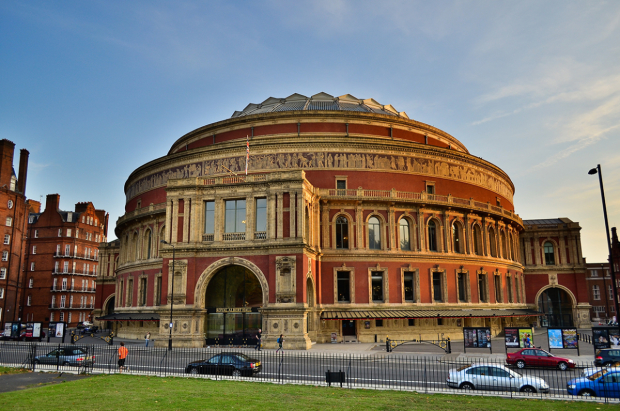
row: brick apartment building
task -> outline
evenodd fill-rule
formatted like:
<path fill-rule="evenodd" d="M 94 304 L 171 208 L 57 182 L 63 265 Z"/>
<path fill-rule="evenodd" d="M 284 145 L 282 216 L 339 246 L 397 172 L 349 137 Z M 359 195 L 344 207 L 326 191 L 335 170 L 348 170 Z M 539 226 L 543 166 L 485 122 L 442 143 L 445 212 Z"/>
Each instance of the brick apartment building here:
<path fill-rule="evenodd" d="M 613 292 L 612 287 L 612 281 L 608 263 L 587 263 L 588 274 L 587 277 L 588 290 L 591 308 L 590 317 L 592 322 L 597 323 L 605 323 L 615 315 L 615 309 Z"/>
<path fill-rule="evenodd" d="M 51 193 L 46 199 L 45 211 L 40 212 L 40 203 L 31 200 L 25 256 L 25 287 L 23 320 L 28 321 L 44 322 L 53 321 L 65 321 L 70 328 L 80 322 L 92 319 L 91 312 L 95 305 L 96 279 L 98 267 L 98 244 L 106 241 L 109 214 L 102 210 L 96 210 L 92 202 L 77 203 L 73 211 L 64 211 L 59 209 L 60 195 Z"/>
<path fill-rule="evenodd" d="M 0 142 L 0 227 L 2 227 L 0 249 L 0 321 L 14 321 L 20 317 L 20 283 L 23 279 L 21 269 L 24 243 L 23 239 L 26 226 L 27 205 L 25 199 L 26 182 L 29 152 L 23 148 L 20 153 L 19 175 L 15 175 L 13 163 L 15 144 L 3 138 Z"/>

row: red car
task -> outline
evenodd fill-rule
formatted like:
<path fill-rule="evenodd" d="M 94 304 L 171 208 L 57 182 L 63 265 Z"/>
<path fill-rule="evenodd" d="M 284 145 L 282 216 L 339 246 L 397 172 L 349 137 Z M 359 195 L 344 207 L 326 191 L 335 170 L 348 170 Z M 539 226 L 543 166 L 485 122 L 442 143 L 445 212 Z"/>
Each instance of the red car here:
<path fill-rule="evenodd" d="M 575 361 L 565 358 L 556 356 L 544 350 L 537 348 L 524 348 L 517 352 L 513 353 L 507 353 L 507 357 L 506 362 L 511 365 L 515 365 L 521 369 L 527 366 L 532 367 L 549 367 L 558 368 L 563 371 L 575 367 Z"/>

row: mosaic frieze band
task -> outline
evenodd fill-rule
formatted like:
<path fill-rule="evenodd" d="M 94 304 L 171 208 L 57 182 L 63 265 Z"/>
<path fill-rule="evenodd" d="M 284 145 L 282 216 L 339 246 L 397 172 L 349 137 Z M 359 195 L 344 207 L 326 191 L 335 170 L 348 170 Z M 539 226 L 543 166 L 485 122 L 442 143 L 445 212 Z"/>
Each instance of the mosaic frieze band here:
<path fill-rule="evenodd" d="M 250 156 L 248 169 L 252 172 L 282 169 L 336 169 L 396 171 L 438 176 L 463 181 L 481 186 L 496 192 L 512 202 L 513 196 L 511 188 L 504 180 L 486 172 L 482 171 L 471 165 L 427 158 L 398 155 L 384 155 L 365 153 L 317 152 L 303 153 L 296 153 L 260 154 Z M 232 157 L 206 160 L 172 168 L 149 175 L 138 180 L 127 188 L 126 197 L 128 201 L 141 193 L 160 187 L 165 186 L 170 179 L 175 179 L 225 174 L 231 172 L 244 172 L 246 159 L 244 155 Z"/>

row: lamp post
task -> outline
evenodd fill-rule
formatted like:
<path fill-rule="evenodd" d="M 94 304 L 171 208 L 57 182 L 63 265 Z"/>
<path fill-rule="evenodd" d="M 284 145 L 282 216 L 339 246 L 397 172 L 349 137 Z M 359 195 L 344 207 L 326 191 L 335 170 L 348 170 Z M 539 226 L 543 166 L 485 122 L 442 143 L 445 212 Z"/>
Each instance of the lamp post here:
<path fill-rule="evenodd" d="M 606 235 L 608 246 L 608 258 L 610 266 L 610 270 L 612 281 L 612 287 L 614 300 L 614 304 L 616 316 L 616 321 L 618 321 L 619 310 L 619 306 L 617 293 L 615 288 L 616 280 L 613 260 L 609 226 L 608 221 L 605 198 L 602 176 L 601 168 L 599 163 L 596 168 L 589 170 L 588 174 L 592 175 L 597 173 L 599 177 L 600 189 L 601 193 L 604 217 L 606 231 Z M 620 325 L 619 330 L 620 332 Z"/>
<path fill-rule="evenodd" d="M 170 300 L 170 312 L 169 333 L 169 337 L 168 350 L 172 351 L 172 330 L 173 320 L 172 322 L 173 314 L 173 299 L 174 291 L 175 259 L 175 248 L 173 244 L 169 243 L 162 239 L 160 243 L 172 246 L 173 250 L 172 265 L 171 291 Z"/>

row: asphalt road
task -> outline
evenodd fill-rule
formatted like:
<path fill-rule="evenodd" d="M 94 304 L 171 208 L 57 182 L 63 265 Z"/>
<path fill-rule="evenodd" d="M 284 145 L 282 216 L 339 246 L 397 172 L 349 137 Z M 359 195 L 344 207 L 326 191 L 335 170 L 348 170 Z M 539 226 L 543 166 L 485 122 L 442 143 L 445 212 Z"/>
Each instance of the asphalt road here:
<path fill-rule="evenodd" d="M 373 352 L 366 354 L 297 353 L 288 352 L 276 354 L 272 349 L 259 352 L 250 349 L 175 349 L 171 352 L 164 348 L 146 348 L 137 345 L 128 345 L 129 353 L 126 364 L 130 374 L 185 375 L 185 367 L 191 362 L 207 359 L 216 354 L 229 351 L 242 352 L 262 363 L 262 371 L 250 379 L 260 380 L 324 384 L 326 371 L 342 371 L 346 373 L 347 383 L 357 387 L 407 389 L 443 390 L 447 388 L 446 381 L 450 368 L 456 368 L 464 363 L 450 362 L 441 355 L 418 356 L 394 353 Z M 37 353 L 29 352 L 29 344 L 0 344 L 0 363 L 16 365 L 31 363 L 32 355 L 43 355 L 54 349 L 58 345 L 46 344 L 37 345 Z M 579 376 L 582 369 L 570 369 L 564 372 L 554 369 L 528 368 L 519 372 L 525 375 L 543 378 L 551 387 L 551 394 L 566 394 L 566 383 L 571 379 Z M 97 345 L 88 345 L 95 358 L 92 373 L 118 373 L 117 358 L 117 346 Z M 37 365 L 38 369 L 47 371 L 66 370 L 76 371 L 77 367 L 46 365 Z"/>

